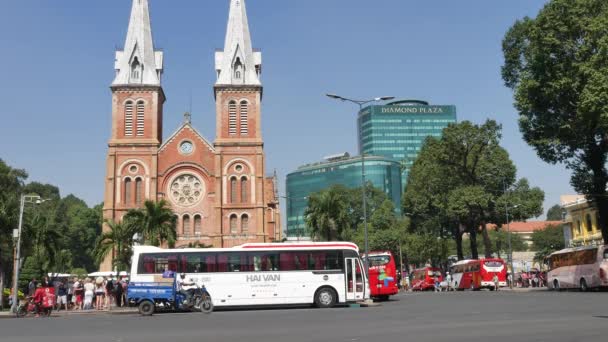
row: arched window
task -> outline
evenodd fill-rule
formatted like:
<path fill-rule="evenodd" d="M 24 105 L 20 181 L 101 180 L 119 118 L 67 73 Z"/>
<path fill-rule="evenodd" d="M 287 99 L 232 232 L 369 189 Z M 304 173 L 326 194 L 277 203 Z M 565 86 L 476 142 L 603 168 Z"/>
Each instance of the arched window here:
<path fill-rule="evenodd" d="M 247 101 L 242 101 L 240 104 L 240 134 L 243 135 L 247 135 L 248 133 L 248 105 Z"/>
<path fill-rule="evenodd" d="M 235 79 L 241 79 L 243 67 L 243 65 L 240 59 L 240 57 L 237 57 L 233 67 L 234 71 L 234 75 Z"/>
<path fill-rule="evenodd" d="M 143 202 L 143 183 L 141 178 L 137 178 L 135 182 L 135 200 L 137 205 L 141 205 Z"/>
<path fill-rule="evenodd" d="M 141 64 L 139 62 L 137 57 L 136 56 L 131 64 L 131 77 L 132 81 L 139 81 L 141 74 L 140 69 Z"/>
<path fill-rule="evenodd" d="M 139 101 L 137 104 L 137 114 L 136 112 L 137 120 L 137 136 L 143 136 L 144 134 L 144 121 L 145 105 L 143 101 Z"/>
<path fill-rule="evenodd" d="M 237 215 L 234 214 L 230 216 L 230 232 L 233 233 L 237 233 L 237 219 L 238 221 Z"/>
<path fill-rule="evenodd" d="M 132 202 L 132 182 L 130 178 L 126 178 L 124 182 L 124 188 L 125 204 L 130 205 Z"/>
<path fill-rule="evenodd" d="M 132 101 L 128 101 L 125 105 L 125 136 L 132 136 L 133 134 L 133 103 Z"/>
<path fill-rule="evenodd" d="M 590 215 L 588 213 L 586 216 L 586 226 L 587 232 L 592 232 L 593 229 L 592 224 L 592 220 Z"/>
<path fill-rule="evenodd" d="M 185 215 L 183 218 L 183 233 L 185 236 L 189 236 L 191 234 L 190 217 L 191 216 Z"/>
<path fill-rule="evenodd" d="M 236 135 L 237 133 L 237 105 L 236 101 L 230 101 L 229 104 L 229 134 L 232 135 Z"/>
<path fill-rule="evenodd" d="M 237 201 L 237 179 L 236 177 L 232 177 L 230 180 L 230 203 L 236 203 Z"/>
<path fill-rule="evenodd" d="M 241 180 L 241 203 L 247 203 L 249 202 L 247 197 L 248 195 L 248 179 L 245 177 L 244 176 Z"/>
<path fill-rule="evenodd" d="M 244 214 L 241 218 L 241 232 L 244 233 L 248 232 L 249 226 L 249 216 L 246 214 Z"/>
<path fill-rule="evenodd" d="M 202 219 L 200 215 L 196 215 L 194 218 L 194 233 L 200 235 L 202 230 Z"/>

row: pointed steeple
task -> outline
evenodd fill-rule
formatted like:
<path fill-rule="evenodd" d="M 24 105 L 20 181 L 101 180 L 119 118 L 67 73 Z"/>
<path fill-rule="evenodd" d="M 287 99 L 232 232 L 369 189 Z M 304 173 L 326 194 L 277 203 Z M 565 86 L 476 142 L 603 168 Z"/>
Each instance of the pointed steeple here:
<path fill-rule="evenodd" d="M 224 50 L 215 52 L 217 78 L 216 85 L 261 85 L 260 79 L 262 59 L 261 52 L 253 50 L 251 40 L 246 9 L 245 0 L 230 0 L 230 10 Z"/>
<path fill-rule="evenodd" d="M 163 67 L 163 52 L 154 50 L 150 18 L 148 0 L 133 0 L 131 15 L 124 50 L 120 51 L 116 51 L 116 58 L 115 62 L 116 76 L 113 85 L 155 85 L 160 86 Z"/>

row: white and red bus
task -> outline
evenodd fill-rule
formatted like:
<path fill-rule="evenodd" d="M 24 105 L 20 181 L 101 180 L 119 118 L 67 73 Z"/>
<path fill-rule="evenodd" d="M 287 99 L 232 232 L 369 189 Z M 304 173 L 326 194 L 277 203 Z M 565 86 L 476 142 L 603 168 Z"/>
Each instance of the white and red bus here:
<path fill-rule="evenodd" d="M 550 270 L 547 275 L 548 288 L 556 290 L 571 288 L 578 288 L 582 291 L 587 291 L 587 289 L 608 287 L 608 246 L 594 246 L 590 247 L 571 248 L 552 253 L 547 258 Z"/>
<path fill-rule="evenodd" d="M 411 285 L 413 291 L 420 291 L 435 290 L 435 283 L 436 279 L 439 283 L 444 280 L 440 269 L 432 267 L 425 267 L 423 268 L 417 269 L 412 272 L 412 276 Z"/>
<path fill-rule="evenodd" d="M 211 295 L 214 306 L 246 306 L 269 305 L 314 304 L 320 307 L 331 307 L 339 303 L 357 302 L 370 298 L 369 284 L 359 254 L 358 248 L 354 243 L 340 242 L 288 244 L 257 243 L 247 244 L 233 248 L 217 249 L 161 249 L 156 247 L 142 246 L 135 247 L 132 262 L 130 281 L 134 283 L 164 282 L 163 273 L 170 271 L 177 274 L 186 273 L 186 278 L 200 285 L 205 285 Z"/>
<path fill-rule="evenodd" d="M 364 254 L 363 258 L 364 262 L 369 262 L 369 280 L 371 293 L 371 297 L 383 300 L 388 300 L 389 296 L 397 294 L 399 292 L 395 259 L 393 255 L 390 251 L 373 251 L 369 253 L 369 259 Z"/>
<path fill-rule="evenodd" d="M 476 290 L 486 288 L 493 290 L 495 285 L 493 281 L 494 275 L 498 275 L 499 287 L 507 287 L 507 268 L 503 259 L 495 258 L 487 258 L 476 260 L 463 260 L 453 264 L 450 270 L 452 277 L 452 281 L 449 285 L 452 289 L 459 290 L 469 289 Z"/>

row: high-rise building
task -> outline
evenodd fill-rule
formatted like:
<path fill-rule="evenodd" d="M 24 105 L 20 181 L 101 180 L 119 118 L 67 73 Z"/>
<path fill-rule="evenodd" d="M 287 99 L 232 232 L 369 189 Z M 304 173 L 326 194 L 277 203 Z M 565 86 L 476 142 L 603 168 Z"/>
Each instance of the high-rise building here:
<path fill-rule="evenodd" d="M 322 162 L 302 166 L 295 171 L 287 175 L 286 181 L 287 227 L 287 238 L 307 237 L 306 227 L 304 214 L 308 204 L 308 198 L 312 193 L 317 192 L 338 184 L 351 188 L 362 187 L 362 175 L 361 171 L 362 163 L 361 157 L 350 157 L 347 153 L 336 156 L 328 157 Z M 397 211 L 400 212 L 401 202 L 401 166 L 399 162 L 388 158 L 375 156 L 366 156 L 364 161 L 366 182 L 383 191 L 393 202 Z"/>
<path fill-rule="evenodd" d="M 104 218 L 119 222 L 130 209 L 141 208 L 145 200 L 168 200 L 175 214 L 177 223 L 177 247 L 199 244 L 212 245 L 216 247 L 230 247 L 248 242 L 269 242 L 281 240 L 280 215 L 274 177 L 266 177 L 261 122 L 262 85 L 260 79 L 262 58 L 260 52 L 252 49 L 245 0 L 231 0 L 224 49 L 215 53 L 217 79 L 214 86 L 216 105 L 216 136 L 213 144 L 199 133 L 192 124 L 190 114 L 185 114 L 183 122 L 171 136 L 163 138 L 163 107 L 165 100 L 161 79 L 164 57 L 162 52 L 154 49 L 148 0 L 134 0 L 124 49 L 116 52 L 116 77 L 112 84 L 112 129 L 110 134 L 105 183 Z M 112 269 L 111 254 L 100 266 L 104 272 Z"/>
<path fill-rule="evenodd" d="M 392 102 L 385 105 L 373 105 L 362 109 L 358 117 L 359 152 L 367 155 L 382 156 L 399 161 L 404 165 L 402 181 L 402 187 L 406 184 L 408 172 L 417 156 L 426 138 L 430 136 L 435 137 L 441 137 L 444 128 L 457 121 L 456 107 L 452 105 L 431 105 L 427 102 L 414 100 Z"/>

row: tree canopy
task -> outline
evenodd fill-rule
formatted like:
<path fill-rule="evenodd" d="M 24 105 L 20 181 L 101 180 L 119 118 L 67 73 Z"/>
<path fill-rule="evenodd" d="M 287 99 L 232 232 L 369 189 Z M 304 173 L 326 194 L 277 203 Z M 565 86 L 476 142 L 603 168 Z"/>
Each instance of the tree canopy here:
<path fill-rule="evenodd" d="M 607 191 L 608 173 L 606 166 L 608 147 L 608 2 L 604 0 L 550 0 L 535 18 L 526 17 L 517 21 L 508 31 L 503 41 L 504 63 L 502 74 L 506 86 L 514 90 L 515 106 L 519 113 L 519 125 L 525 141 L 535 149 L 540 158 L 549 163 L 564 163 L 572 172 L 571 183 L 575 190 L 587 196 L 598 208 L 599 221 L 605 243 L 608 243 L 608 195 Z"/>
<path fill-rule="evenodd" d="M 525 219 L 542 214 L 542 204 L 545 194 L 538 188 L 531 188 L 527 179 L 516 180 L 516 169 L 506 150 L 499 145 L 502 127 L 492 120 L 488 120 L 480 126 L 467 121 L 447 126 L 441 138 L 428 137 L 411 169 L 405 191 L 403 203 L 403 213 L 412 219 L 411 231 L 435 235 L 441 238 L 451 236 L 456 240 L 457 255 L 461 260 L 464 256 L 462 245 L 462 235 L 468 233 L 472 258 L 478 258 L 477 234 L 482 233 L 485 255 L 490 256 L 496 251 L 486 226 L 489 222 L 501 225 L 506 222 L 506 210 L 510 211 L 511 219 Z"/>

